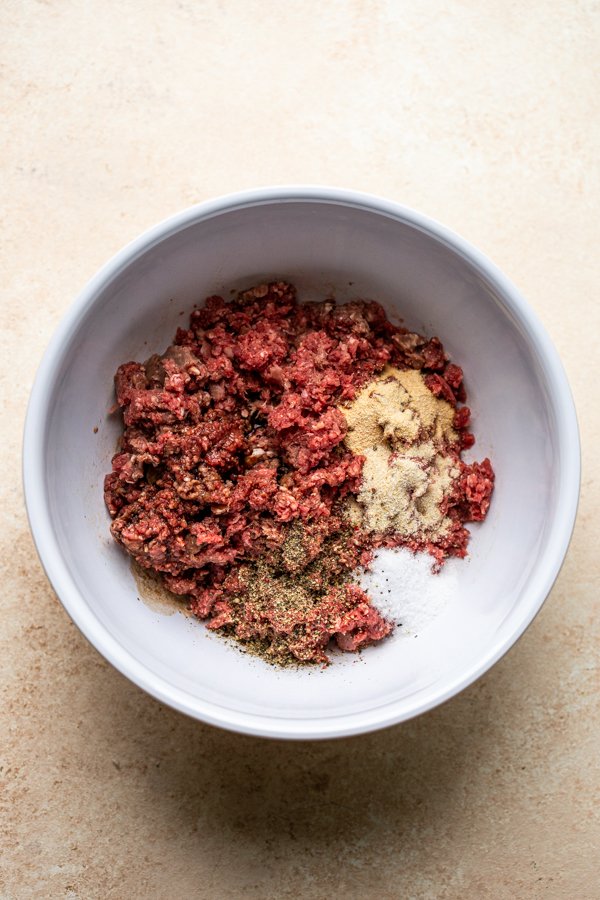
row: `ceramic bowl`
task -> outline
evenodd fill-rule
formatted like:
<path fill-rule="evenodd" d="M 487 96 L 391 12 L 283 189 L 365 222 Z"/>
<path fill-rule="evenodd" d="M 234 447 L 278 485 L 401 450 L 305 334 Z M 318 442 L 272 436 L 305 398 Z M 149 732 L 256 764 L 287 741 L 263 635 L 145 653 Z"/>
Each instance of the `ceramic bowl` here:
<path fill-rule="evenodd" d="M 189 208 L 156 226 L 125 247 L 93 277 L 66 314 L 43 359 L 30 399 L 24 439 L 24 483 L 30 524 L 44 568 L 67 612 L 96 649 L 127 677 L 162 702 L 200 720 L 241 732 L 280 738 L 328 738 L 368 731 L 409 719 L 447 700 L 487 671 L 519 638 L 541 607 L 560 569 L 574 525 L 579 487 L 579 442 L 574 406 L 560 359 L 537 318 L 514 286 L 484 255 L 445 227 L 396 203 L 351 191 L 316 187 L 279 187 L 235 194 Z M 113 375 L 119 363 L 163 351 L 194 303 L 208 295 L 251 285 L 270 276 L 295 282 L 301 298 L 323 297 L 333 291 L 338 300 L 367 296 L 381 301 L 391 318 L 401 317 L 411 329 L 440 337 L 452 359 L 464 368 L 477 443 L 470 458 L 491 457 L 498 480 L 487 521 L 472 528 L 469 559 L 455 564 L 455 590 L 442 612 L 416 636 L 399 633 L 360 654 L 338 654 L 328 669 L 280 670 L 244 653 L 181 612 L 167 616 L 141 600 L 127 555 L 112 541 L 101 489 L 121 427 L 117 417 L 108 413 L 113 403 Z"/>

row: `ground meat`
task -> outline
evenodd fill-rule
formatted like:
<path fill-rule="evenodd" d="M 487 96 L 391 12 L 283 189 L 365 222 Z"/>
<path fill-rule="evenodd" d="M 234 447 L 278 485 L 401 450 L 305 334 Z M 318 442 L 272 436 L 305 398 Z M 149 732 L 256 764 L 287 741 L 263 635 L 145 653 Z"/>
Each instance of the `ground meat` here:
<path fill-rule="evenodd" d="M 451 512 L 454 525 L 443 545 L 426 547 L 441 562 L 448 555 L 464 556 L 468 535 L 463 523 L 485 517 L 494 480 L 489 460 L 468 466 L 458 460 L 458 451 L 472 443 L 461 368 L 449 362 L 438 338 L 428 339 L 389 322 L 382 308 L 372 300 L 338 306 L 334 301 L 299 304 L 292 286 L 283 282 L 263 283 L 230 299 L 209 296 L 202 308 L 193 311 L 188 329 L 178 329 L 174 344 L 145 363 L 125 362 L 114 375 L 117 404 L 123 413 L 124 431 L 104 487 L 113 536 L 141 566 L 161 575 L 168 590 L 186 596 L 194 614 L 243 642 L 262 641 L 280 662 L 285 656 L 304 662 L 326 662 L 326 649 L 332 639 L 344 651 L 354 651 L 386 636 L 392 629 L 348 576 L 357 566 L 367 563 L 374 543 L 342 517 L 345 499 L 358 493 L 363 461 L 343 446 L 347 422 L 337 405 L 349 400 L 388 363 L 399 368 L 421 368 L 430 389 L 456 406 L 455 427 L 461 433 L 457 449 L 457 464 L 463 466 Z M 277 579 L 299 577 L 286 568 L 285 553 L 292 530 L 301 524 L 305 596 L 294 618 L 267 601 Z M 252 598 L 247 573 L 258 565 L 272 565 L 269 589 Z M 345 533 L 345 544 L 338 543 L 334 566 L 322 569 L 325 545 L 334 533 Z M 393 536 L 380 536 L 380 543 L 393 543 Z"/>

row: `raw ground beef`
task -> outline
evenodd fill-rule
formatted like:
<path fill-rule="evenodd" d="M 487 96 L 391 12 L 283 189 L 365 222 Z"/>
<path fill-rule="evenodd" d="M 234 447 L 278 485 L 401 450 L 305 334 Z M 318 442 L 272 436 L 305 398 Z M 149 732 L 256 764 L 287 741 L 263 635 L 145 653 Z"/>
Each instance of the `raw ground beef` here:
<path fill-rule="evenodd" d="M 332 638 L 342 650 L 352 651 L 386 636 L 392 628 L 372 606 L 366 593 L 343 577 L 369 560 L 374 544 L 399 544 L 393 535 L 366 536 L 348 525 L 343 516 L 344 500 L 359 493 L 363 460 L 345 448 L 346 420 L 338 408 L 387 365 L 421 369 L 431 390 L 456 405 L 466 399 L 460 367 L 448 362 L 442 344 L 391 324 L 380 306 L 373 301 L 297 303 L 293 286 L 275 281 L 244 291 L 229 301 L 215 295 L 191 314 L 189 329 L 178 329 L 174 342 L 161 356 L 120 365 L 115 377 L 116 398 L 124 419 L 124 431 L 105 483 L 105 500 L 112 519 L 111 534 L 140 565 L 160 575 L 168 590 L 187 597 L 191 610 L 208 624 L 244 642 L 259 641 L 280 662 L 287 656 L 303 662 L 327 661 L 326 649 Z M 472 444 L 467 406 L 456 409 L 455 426 L 461 436 L 456 452 L 462 475 L 448 512 L 454 524 L 443 545 L 412 547 L 429 550 L 441 562 L 446 555 L 465 556 L 468 535 L 463 522 L 480 520 L 486 515 L 494 477 L 489 460 L 468 466 L 459 460 L 459 450 Z M 299 574 L 287 565 L 285 549 L 292 530 L 301 528 L 305 566 L 310 566 L 309 615 L 304 594 L 296 616 L 284 618 L 268 590 L 256 599 L 249 587 L 249 571 L 266 561 L 279 566 L 275 580 Z M 346 537 L 336 581 L 319 569 L 329 542 L 342 532 Z"/>

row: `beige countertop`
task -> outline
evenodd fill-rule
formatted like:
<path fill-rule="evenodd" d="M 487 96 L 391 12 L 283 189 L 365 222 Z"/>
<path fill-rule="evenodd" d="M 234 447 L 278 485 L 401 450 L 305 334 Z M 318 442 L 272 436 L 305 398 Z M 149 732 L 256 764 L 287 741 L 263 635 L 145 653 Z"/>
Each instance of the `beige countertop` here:
<path fill-rule="evenodd" d="M 595 900 L 600 896 L 600 727 L 600 565 L 595 527 L 599 520 L 599 275 L 600 3 L 591 1 L 355 0 L 206 0 L 199 2 L 9 0 L 0 6 L 2 140 L 0 194 L 2 434 L 0 693 L 0 896 L 8 898 L 425 898 L 557 898 Z M 416 207 L 460 232 L 490 255 L 523 290 L 555 341 L 567 368 L 579 412 L 583 445 L 583 479 L 579 519 L 567 561 L 547 604 L 522 640 L 487 676 L 445 706 L 413 722 L 360 738 L 317 744 L 265 742 L 203 726 L 161 706 L 122 678 L 91 648 L 70 621 L 44 578 L 28 531 L 20 488 L 20 441 L 26 400 L 39 359 L 60 317 L 84 282 L 120 246 L 159 219 L 193 202 L 239 188 L 285 182 L 333 183 L 379 193 Z"/>

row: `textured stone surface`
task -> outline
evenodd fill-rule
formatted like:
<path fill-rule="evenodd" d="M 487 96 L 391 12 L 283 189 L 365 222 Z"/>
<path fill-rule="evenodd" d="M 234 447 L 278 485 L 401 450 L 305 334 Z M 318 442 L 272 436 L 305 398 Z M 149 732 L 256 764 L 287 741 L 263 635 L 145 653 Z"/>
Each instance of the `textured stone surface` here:
<path fill-rule="evenodd" d="M 600 826 L 599 717 L 600 570 L 594 526 L 600 514 L 598 451 L 599 308 L 597 299 L 599 223 L 600 5 L 592 0 L 407 2 L 229 0 L 8 2 L 0 6 L 2 140 L 0 192 L 2 440 L 0 690 L 1 896 L 9 898 L 262 898 L 339 896 L 389 898 L 560 898 L 594 900 L 598 897 Z M 580 516 L 567 562 L 547 604 L 524 638 L 487 676 L 452 702 L 416 721 L 362 738 L 312 745 L 263 742 L 210 729 L 163 708 L 116 674 L 79 635 L 51 592 L 32 549 L 21 498 L 19 463 L 22 420 L 34 370 L 56 324 L 78 289 L 105 259 L 144 228 L 191 202 L 243 187 L 298 181 L 340 184 L 381 193 L 421 209 L 459 231 L 486 251 L 521 287 L 548 328 L 566 364 L 580 414 L 584 469 Z"/>

